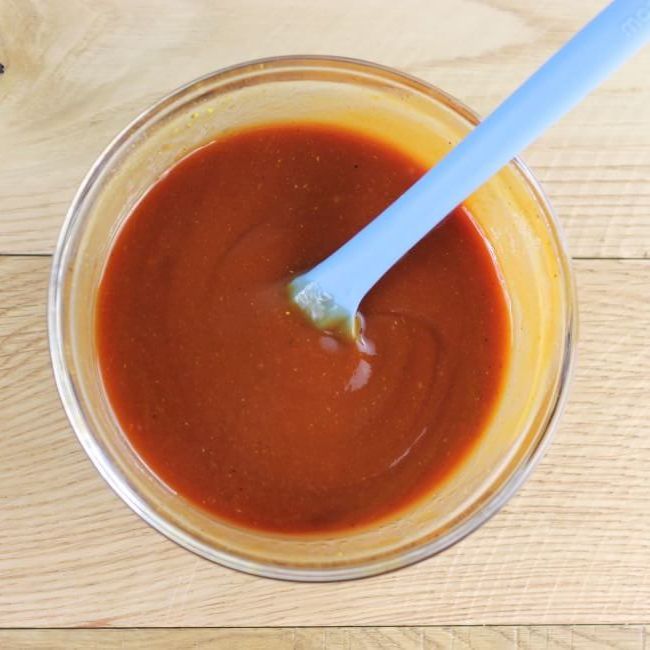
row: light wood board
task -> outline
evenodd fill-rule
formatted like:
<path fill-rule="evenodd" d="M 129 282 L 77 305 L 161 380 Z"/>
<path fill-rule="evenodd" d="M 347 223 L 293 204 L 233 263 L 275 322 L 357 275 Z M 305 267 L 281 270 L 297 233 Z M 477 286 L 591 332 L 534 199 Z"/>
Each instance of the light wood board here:
<path fill-rule="evenodd" d="M 476 627 L 456 627 L 308 628 L 189 629 L 119 630 L 0 630 L 0 646 L 18 650 L 150 650 L 169 648 L 176 650 L 339 650 L 466 650 L 595 650 L 645 650 L 647 629 L 642 626 L 534 626 Z"/>
<path fill-rule="evenodd" d="M 80 448 L 62 412 L 52 380 L 45 331 L 44 304 L 50 259 L 27 257 L 0 257 L 0 384 L 3 442 L 0 457 L 0 576 L 0 624 L 9 626 L 60 625 L 178 626 L 249 625 L 394 625 L 512 623 L 644 623 L 650 620 L 650 402 L 648 394 L 650 299 L 650 263 L 642 260 L 584 260 L 576 262 L 582 319 L 579 368 L 568 408 L 551 449 L 526 485 L 498 516 L 466 540 L 437 557 L 401 571 L 369 580 L 327 585 L 292 584 L 249 577 L 214 565 L 182 550 L 143 523 L 106 486 Z"/>
<path fill-rule="evenodd" d="M 45 332 L 46 285 L 53 242 L 73 193 L 92 161 L 118 130 L 150 103 L 182 82 L 217 68 L 254 57 L 293 53 L 329 53 L 360 57 L 400 68 L 439 85 L 484 114 L 605 3 L 596 1 L 533 0 L 327 0 L 186 0 L 0 0 L 0 61 L 7 69 L 0 77 L 0 626 L 414 626 L 478 624 L 617 624 L 613 627 L 381 628 L 246 630 L 0 631 L 0 648 L 89 647 L 167 647 L 232 647 L 307 648 L 424 647 L 487 648 L 499 647 L 548 648 L 642 648 L 650 613 L 650 345 L 650 112 L 650 50 L 643 52 L 525 154 L 555 204 L 576 260 L 582 320 L 579 363 L 569 407 L 550 451 L 520 493 L 484 528 L 441 556 L 387 576 L 337 585 L 302 585 L 255 579 L 212 565 L 179 548 L 142 523 L 103 483 L 78 445 L 60 407 L 51 376 Z"/>
<path fill-rule="evenodd" d="M 402 0 L 396 3 L 385 0 L 109 0 L 0 0 L 0 59 L 7 67 L 0 79 L 0 149 L 12 155 L 0 155 L 0 253 L 50 252 L 63 216 L 75 190 L 94 159 L 118 131 L 155 100 L 186 81 L 219 68 L 256 57 L 296 53 L 333 54 L 364 58 L 402 69 L 442 87 L 484 115 L 605 4 L 603 0 Z M 641 53 L 536 144 L 523 156 L 544 183 L 564 224 L 573 254 L 580 256 L 609 256 L 644 257 L 650 255 L 650 159 L 650 119 L 650 49 Z"/>

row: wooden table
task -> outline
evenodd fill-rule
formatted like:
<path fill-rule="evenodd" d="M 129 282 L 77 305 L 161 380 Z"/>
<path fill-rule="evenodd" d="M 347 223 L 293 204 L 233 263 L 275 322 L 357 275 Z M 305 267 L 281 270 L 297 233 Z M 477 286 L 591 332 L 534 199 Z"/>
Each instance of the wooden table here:
<path fill-rule="evenodd" d="M 603 1 L 527 0 L 97 0 L 0 0 L 0 149 L 0 627 L 0 648 L 68 647 L 441 648 L 644 648 L 650 617 L 650 269 L 650 49 L 643 52 L 524 155 L 547 189 L 566 231 L 579 285 L 581 324 L 578 368 L 568 408 L 550 451 L 520 493 L 484 528 L 442 555 L 393 574 L 357 582 L 323 585 L 290 584 L 250 577 L 213 565 L 179 548 L 143 523 L 107 488 L 79 446 L 62 411 L 51 376 L 45 329 L 46 289 L 53 243 L 70 200 L 88 167 L 112 136 L 142 109 L 179 84 L 211 70 L 253 57 L 292 53 L 334 53 L 378 61 L 434 82 L 484 114 L 602 6 Z M 43 627 L 176 629 L 35 630 Z"/>

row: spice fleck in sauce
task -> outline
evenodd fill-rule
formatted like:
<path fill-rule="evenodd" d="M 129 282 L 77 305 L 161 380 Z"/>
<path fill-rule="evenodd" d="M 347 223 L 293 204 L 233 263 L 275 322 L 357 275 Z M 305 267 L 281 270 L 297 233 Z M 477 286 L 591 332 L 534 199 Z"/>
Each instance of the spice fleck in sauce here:
<path fill-rule="evenodd" d="M 290 279 L 329 255 L 417 180 L 426 169 L 405 154 L 366 136 L 325 125 L 273 125 L 229 135 L 194 152 L 162 176 L 136 207 L 115 240 L 100 286 L 97 311 L 97 347 L 102 374 L 112 407 L 128 438 L 145 463 L 172 489 L 220 518 L 253 528 L 292 534 L 352 529 L 398 512 L 431 491 L 457 467 L 482 434 L 500 394 L 510 332 L 506 299 L 488 246 L 466 210 L 457 209 L 406 256 L 379 283 L 362 303 L 367 345 L 363 348 L 318 331 L 290 307 L 285 290 Z"/>

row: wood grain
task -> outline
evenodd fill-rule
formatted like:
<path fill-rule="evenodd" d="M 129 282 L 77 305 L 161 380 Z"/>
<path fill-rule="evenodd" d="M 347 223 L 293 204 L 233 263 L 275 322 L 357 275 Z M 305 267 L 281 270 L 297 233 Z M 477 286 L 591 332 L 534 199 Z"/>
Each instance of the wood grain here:
<path fill-rule="evenodd" d="M 217 68 L 256 57 L 296 53 L 334 54 L 365 58 L 402 69 L 437 84 L 485 114 L 603 5 L 605 0 L 524 2 L 517 0 L 406 0 L 396 3 L 383 0 L 305 0 L 190 0 L 181 3 L 170 0 L 57 0 L 0 0 L 0 61 L 7 66 L 0 83 L 0 253 L 49 253 L 73 194 L 93 160 L 116 133 L 149 104 L 178 85 Z M 565 227 L 573 254 L 580 257 L 648 257 L 650 253 L 650 121 L 650 48 L 628 64 L 524 155 L 544 184 Z"/>
<path fill-rule="evenodd" d="M 0 626 L 128 626 L 359 625 L 647 623 L 650 619 L 650 414 L 647 331 L 650 320 L 650 261 L 585 260 L 577 263 L 582 319 L 579 366 L 569 407 L 550 451 L 520 493 L 486 526 L 446 553 L 406 570 L 363 581 L 326 585 L 292 584 L 248 577 L 211 564 L 181 549 L 141 522 L 104 484 L 80 448 L 65 419 L 52 382 L 45 333 L 45 299 L 49 262 L 48 258 L 0 257 L 0 419 L 3 428 L 0 460 Z"/>
<path fill-rule="evenodd" d="M 214 650 L 362 650 L 500 650 L 507 647 L 512 650 L 645 650 L 646 629 L 642 626 L 537 626 L 479 627 L 348 628 L 293 628 L 203 629 L 105 630 L 0 630 L 0 646 L 18 650 L 125 650 L 146 648 L 152 650 L 171 648 L 178 650 L 198 650 L 204 648 Z"/>

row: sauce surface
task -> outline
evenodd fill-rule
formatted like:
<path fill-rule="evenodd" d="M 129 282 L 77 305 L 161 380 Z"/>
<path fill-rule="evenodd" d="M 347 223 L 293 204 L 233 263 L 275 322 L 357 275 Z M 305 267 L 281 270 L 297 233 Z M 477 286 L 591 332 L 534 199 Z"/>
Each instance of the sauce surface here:
<path fill-rule="evenodd" d="M 365 525 L 404 508 L 431 491 L 456 468 L 482 434 L 500 393 L 510 334 L 507 302 L 488 246 L 466 210 L 457 209 L 404 258 L 380 282 L 362 303 L 367 345 L 363 348 L 318 331 L 290 308 L 285 287 L 290 279 L 329 255 L 418 179 L 425 169 L 402 152 L 360 134 L 321 125 L 275 125 L 229 135 L 194 152 L 166 173 L 137 205 L 115 240 L 100 286 L 96 324 L 98 358 L 111 405 L 128 438 L 145 463 L 171 488 L 216 516 L 248 527 L 287 533 L 308 533 L 349 529 Z"/>

